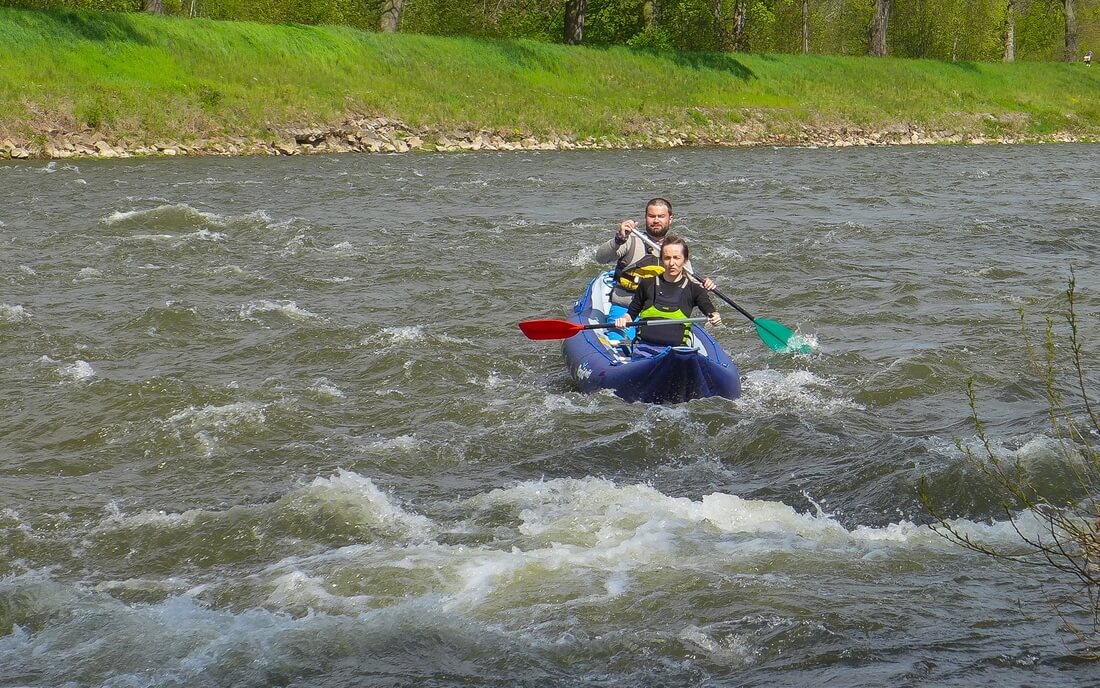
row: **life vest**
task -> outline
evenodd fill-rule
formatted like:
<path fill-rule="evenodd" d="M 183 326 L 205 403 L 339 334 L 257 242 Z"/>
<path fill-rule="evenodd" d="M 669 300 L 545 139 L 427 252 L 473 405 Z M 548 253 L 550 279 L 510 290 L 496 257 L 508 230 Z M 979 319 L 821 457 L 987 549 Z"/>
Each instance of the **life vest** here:
<path fill-rule="evenodd" d="M 656 266 L 660 264 L 660 260 L 649 252 L 647 247 L 647 253 L 640 259 L 634 263 L 628 266 L 624 266 L 621 262 L 617 264 L 614 276 L 615 283 L 622 288 L 630 292 L 636 291 L 642 278 L 634 272 L 638 269 L 642 267 Z"/>
<path fill-rule="evenodd" d="M 642 320 L 653 319 L 684 319 L 688 317 L 681 309 L 681 293 L 687 284 L 686 280 L 679 284 L 671 284 L 655 277 L 654 296 L 654 304 L 642 310 L 638 315 Z M 642 340 L 655 344 L 670 346 L 681 346 L 689 344 L 691 340 L 691 326 L 689 322 L 683 326 L 669 325 L 650 327 L 641 326 L 639 335 Z"/>

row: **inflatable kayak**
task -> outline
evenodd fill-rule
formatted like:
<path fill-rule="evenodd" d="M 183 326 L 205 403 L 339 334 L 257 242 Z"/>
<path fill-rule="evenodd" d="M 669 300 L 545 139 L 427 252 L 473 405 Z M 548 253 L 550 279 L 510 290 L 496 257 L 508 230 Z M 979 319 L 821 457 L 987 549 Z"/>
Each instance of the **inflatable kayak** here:
<path fill-rule="evenodd" d="M 587 392 L 609 389 L 626 401 L 652 403 L 678 403 L 701 397 L 720 396 L 735 400 L 740 394 L 740 376 L 737 367 L 701 325 L 692 325 L 691 345 L 666 347 L 653 352 L 632 351 L 608 329 L 586 329 L 563 341 L 563 354 L 570 374 L 582 391 Z M 583 296 L 576 304 L 568 320 L 579 325 L 588 325 L 606 322 L 612 286 L 612 272 L 605 272 L 593 279 Z"/>

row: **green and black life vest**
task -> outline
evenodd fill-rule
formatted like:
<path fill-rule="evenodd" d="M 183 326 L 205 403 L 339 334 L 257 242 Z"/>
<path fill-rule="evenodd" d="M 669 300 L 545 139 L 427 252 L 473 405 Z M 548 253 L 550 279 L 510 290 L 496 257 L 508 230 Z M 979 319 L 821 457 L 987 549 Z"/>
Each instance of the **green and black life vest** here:
<path fill-rule="evenodd" d="M 682 309 L 683 291 L 689 283 L 685 278 L 679 283 L 670 283 L 655 277 L 654 292 L 654 303 L 639 313 L 640 319 L 684 319 L 688 317 Z M 673 325 L 640 328 L 639 337 L 643 340 L 650 343 L 669 346 L 680 346 L 690 344 L 691 338 L 691 324 L 681 326 Z"/>

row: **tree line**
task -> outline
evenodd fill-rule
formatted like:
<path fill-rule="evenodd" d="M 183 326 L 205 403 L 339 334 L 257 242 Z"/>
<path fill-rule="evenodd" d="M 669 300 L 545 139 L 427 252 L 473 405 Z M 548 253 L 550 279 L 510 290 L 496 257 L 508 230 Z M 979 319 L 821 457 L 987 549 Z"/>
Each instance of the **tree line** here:
<path fill-rule="evenodd" d="M 1091 45 L 1100 45 L 1100 0 L 0 0 L 0 4 L 43 9 L 60 7 L 125 12 L 145 11 L 163 14 L 261 22 L 346 25 L 365 30 L 512 39 L 519 38 L 596 46 L 621 46 L 660 50 L 888 56 L 956 61 L 1079 60 Z"/>

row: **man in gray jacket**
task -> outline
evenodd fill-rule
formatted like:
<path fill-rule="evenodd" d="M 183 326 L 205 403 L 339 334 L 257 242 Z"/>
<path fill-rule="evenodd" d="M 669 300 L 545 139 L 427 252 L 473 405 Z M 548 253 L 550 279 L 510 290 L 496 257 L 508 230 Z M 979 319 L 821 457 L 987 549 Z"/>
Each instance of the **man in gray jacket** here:
<path fill-rule="evenodd" d="M 623 221 L 612 238 L 598 247 L 595 256 L 597 261 L 604 264 L 615 262 L 615 283 L 611 295 L 612 309 L 608 320 L 613 320 L 626 312 L 640 281 L 640 277 L 632 273 L 639 267 L 660 265 L 658 252 L 645 244 L 634 232 L 637 227 L 636 221 L 629 219 Z M 660 246 L 668 232 L 672 221 L 672 207 L 668 200 L 659 197 L 648 201 L 645 210 L 645 233 L 651 241 Z M 702 286 L 709 291 L 715 289 L 715 285 L 709 277 L 702 281 Z M 687 271 L 692 272 L 689 263 L 684 266 Z"/>

